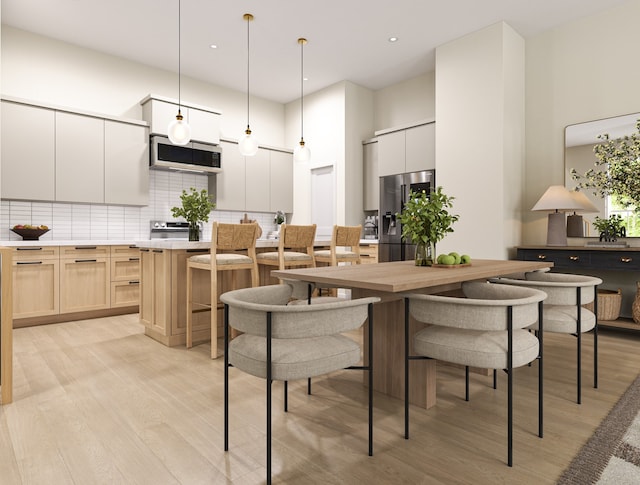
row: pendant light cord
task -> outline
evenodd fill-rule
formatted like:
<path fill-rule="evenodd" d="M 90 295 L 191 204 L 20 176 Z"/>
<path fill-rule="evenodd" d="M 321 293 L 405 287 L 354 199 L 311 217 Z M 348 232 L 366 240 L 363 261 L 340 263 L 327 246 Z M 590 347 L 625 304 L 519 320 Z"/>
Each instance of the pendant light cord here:
<path fill-rule="evenodd" d="M 300 82 L 301 88 L 301 100 L 300 104 L 301 108 L 301 141 L 305 140 L 304 139 L 303 135 L 304 123 L 304 115 L 303 117 L 304 107 L 303 101 L 304 97 L 303 94 L 304 72 L 304 45 L 305 41 L 300 43 L 301 47 L 301 78 Z"/>
<path fill-rule="evenodd" d="M 179 108 L 179 114 L 181 109 L 181 0 L 178 0 L 179 7 L 178 18 L 179 23 L 178 28 L 178 40 L 179 60 L 179 104 L 178 102 Z"/>
<path fill-rule="evenodd" d="M 249 121 L 249 90 L 250 68 L 250 36 L 249 34 L 250 24 L 252 17 L 247 17 L 247 130 L 251 129 L 250 128 Z"/>

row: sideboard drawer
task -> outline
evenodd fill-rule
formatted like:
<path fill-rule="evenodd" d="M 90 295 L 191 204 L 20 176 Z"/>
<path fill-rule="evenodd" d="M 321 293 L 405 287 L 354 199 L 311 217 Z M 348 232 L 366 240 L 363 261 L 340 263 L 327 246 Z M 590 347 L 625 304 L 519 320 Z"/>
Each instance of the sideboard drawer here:
<path fill-rule="evenodd" d="M 592 264 L 591 259 L 592 253 L 585 251 L 552 250 L 544 249 L 519 249 L 517 257 L 521 260 L 548 262 L 553 262 L 555 268 L 589 268 Z"/>
<path fill-rule="evenodd" d="M 599 252 L 591 254 L 591 264 L 594 269 L 609 270 L 621 270 L 625 271 L 636 270 L 640 270 L 640 252 L 633 252 L 614 251 L 610 252 Z"/>

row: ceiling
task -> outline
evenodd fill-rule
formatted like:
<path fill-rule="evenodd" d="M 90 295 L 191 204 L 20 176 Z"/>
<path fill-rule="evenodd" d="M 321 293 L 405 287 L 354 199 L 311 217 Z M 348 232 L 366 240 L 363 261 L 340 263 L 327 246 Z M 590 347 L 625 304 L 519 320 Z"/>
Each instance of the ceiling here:
<path fill-rule="evenodd" d="M 250 93 L 283 104 L 300 96 L 300 47 L 297 42 L 298 37 L 306 37 L 309 43 L 304 47 L 305 95 L 344 80 L 375 90 L 434 70 L 436 46 L 503 20 L 526 38 L 567 22 L 624 3 L 628 0 L 392 0 L 181 0 L 181 70 L 183 75 L 244 92 L 247 87 L 247 22 L 243 20 L 243 13 L 252 13 L 256 19 L 250 24 Z M 53 38 L 170 71 L 178 72 L 178 0 L 2 0 L 2 23 Z M 392 35 L 399 38 L 394 44 L 387 40 Z"/>

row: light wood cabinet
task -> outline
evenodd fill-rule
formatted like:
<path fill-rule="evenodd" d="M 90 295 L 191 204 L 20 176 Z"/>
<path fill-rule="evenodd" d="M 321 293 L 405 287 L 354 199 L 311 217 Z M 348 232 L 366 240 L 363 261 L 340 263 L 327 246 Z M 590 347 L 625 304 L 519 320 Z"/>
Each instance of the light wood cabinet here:
<path fill-rule="evenodd" d="M 220 143 L 219 113 L 207 109 L 203 107 L 199 108 L 192 106 L 182 104 L 179 108 L 184 119 L 189 125 L 191 129 L 191 140 L 206 143 L 216 144 Z M 151 134 L 167 136 L 169 124 L 175 120 L 178 110 L 178 105 L 177 101 L 147 97 L 141 102 L 143 109 L 143 118 L 151 125 Z"/>
<path fill-rule="evenodd" d="M 139 305 L 140 297 L 140 250 L 135 246 L 112 246 L 110 262 L 111 264 L 111 308 L 134 306 Z"/>
<path fill-rule="evenodd" d="M 58 314 L 59 310 L 59 256 L 57 247 L 39 247 L 29 246 L 13 248 L 13 319 L 21 318 L 38 317 Z"/>
<path fill-rule="evenodd" d="M 378 262 L 378 244 L 361 244 L 360 246 L 361 260 L 361 264 L 373 264 Z"/>
<path fill-rule="evenodd" d="M 426 170 L 435 169 L 435 123 L 431 122 L 406 129 L 378 135 L 378 166 L 379 176 L 384 176 Z"/>
<path fill-rule="evenodd" d="M 171 256 L 169 250 L 149 249 L 142 248 L 140 253 L 141 261 L 141 279 L 146 283 L 141 287 L 140 298 L 140 320 L 148 329 L 162 336 L 166 336 L 170 330 L 171 304 Z"/>
<path fill-rule="evenodd" d="M 2 141 L 1 146 L 1 194 L 3 199 L 30 200 L 55 200 L 55 111 L 49 109 L 20 104 L 2 100 L 1 117 Z"/>
<path fill-rule="evenodd" d="M 67 202 L 104 203 L 104 119 L 57 111 L 56 116 L 55 153 L 55 200 Z"/>
<path fill-rule="evenodd" d="M 105 309 L 110 308 L 110 266 L 108 254 L 109 246 L 84 247 L 79 246 L 61 254 L 60 261 L 60 313 L 67 313 Z"/>
<path fill-rule="evenodd" d="M 104 127 L 105 131 L 104 158 L 104 202 L 108 204 L 131 205 L 143 206 L 149 204 L 149 145 L 148 128 L 144 126 L 106 120 Z"/>
<path fill-rule="evenodd" d="M 379 210 L 379 192 L 380 186 L 378 168 L 378 141 L 363 143 L 363 210 L 368 211 Z"/>

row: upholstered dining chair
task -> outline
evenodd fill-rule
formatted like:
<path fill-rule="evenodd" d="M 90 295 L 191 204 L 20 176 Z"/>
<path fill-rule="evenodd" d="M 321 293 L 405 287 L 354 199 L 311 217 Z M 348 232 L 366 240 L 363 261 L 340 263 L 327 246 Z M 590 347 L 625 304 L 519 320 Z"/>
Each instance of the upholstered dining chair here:
<path fill-rule="evenodd" d="M 467 282 L 462 285 L 463 297 L 416 294 L 405 294 L 405 438 L 409 439 L 409 361 L 419 359 L 435 359 L 465 366 L 466 401 L 469 393 L 469 367 L 493 369 L 504 369 L 507 373 L 508 384 L 507 397 L 507 427 L 508 467 L 513 465 L 513 369 L 539 359 L 538 392 L 539 419 L 538 436 L 543 437 L 543 419 L 542 312 L 542 302 L 546 297 L 545 293 L 534 289 L 492 284 L 487 282 Z M 419 322 L 430 324 L 410 338 L 409 327 L 410 316 Z M 523 329 L 538 321 L 541 323 L 537 336 Z M 413 343 L 413 354 L 410 354 L 410 339 Z"/>
<path fill-rule="evenodd" d="M 217 343 L 218 331 L 217 327 L 218 289 L 218 271 L 231 271 L 231 289 L 237 288 L 237 271 L 246 270 L 250 271 L 251 287 L 259 286 L 259 275 L 256 254 L 256 241 L 258 233 L 258 224 L 229 224 L 214 222 L 212 226 L 212 233 L 210 254 L 203 254 L 190 257 L 187 261 L 186 289 L 187 293 L 186 342 L 186 347 L 190 349 L 193 345 L 193 320 L 194 306 L 203 307 L 210 310 L 211 316 L 211 358 L 217 358 Z M 209 271 L 210 277 L 210 302 L 194 302 L 193 295 L 193 270 L 200 270 Z"/>
<path fill-rule="evenodd" d="M 263 265 L 274 266 L 281 270 L 292 267 L 315 267 L 315 260 L 313 250 L 316 228 L 316 224 L 308 225 L 301 225 L 281 224 L 279 244 L 277 251 L 260 252 L 257 256 L 258 265 Z"/>
<path fill-rule="evenodd" d="M 602 279 L 592 276 L 535 271 L 525 273 L 524 279 L 496 278 L 493 282 L 531 288 L 545 292 L 548 296 L 544 303 L 544 327 L 547 332 L 565 333 L 575 336 L 577 340 L 576 359 L 577 404 L 581 404 L 582 372 L 582 334 L 593 330 L 593 368 L 594 388 L 598 388 L 598 332 L 597 309 L 597 286 L 602 283 Z M 594 302 L 594 312 L 589 310 L 582 305 Z M 536 323 L 531 328 L 537 329 Z"/>
<path fill-rule="evenodd" d="M 373 455 L 373 370 L 370 362 L 366 365 L 357 365 L 361 359 L 361 344 L 341 333 L 359 329 L 368 319 L 370 330 L 367 344 L 370 360 L 372 353 L 373 313 L 372 304 L 381 300 L 376 297 L 309 305 L 286 305 L 292 298 L 293 287 L 285 284 L 235 290 L 220 295 L 225 307 L 224 398 L 224 451 L 229 450 L 229 371 L 231 367 L 266 380 L 266 427 L 267 483 L 271 484 L 272 394 L 272 381 L 285 381 L 285 411 L 287 411 L 286 388 L 287 381 L 318 376 L 344 369 L 359 369 L 368 371 L 368 410 L 369 456 Z M 230 328 L 234 328 L 243 333 L 229 341 Z"/>

